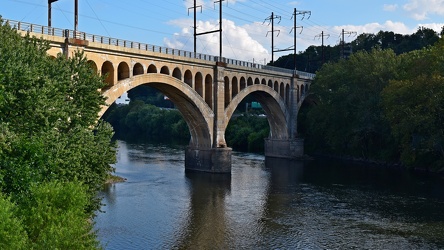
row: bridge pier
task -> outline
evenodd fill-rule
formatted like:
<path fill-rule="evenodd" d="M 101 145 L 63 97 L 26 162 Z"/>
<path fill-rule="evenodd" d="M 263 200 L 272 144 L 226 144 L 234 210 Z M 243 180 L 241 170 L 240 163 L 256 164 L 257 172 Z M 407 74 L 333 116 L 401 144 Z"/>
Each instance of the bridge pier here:
<path fill-rule="evenodd" d="M 231 174 L 231 161 L 232 149 L 228 147 L 220 148 L 198 148 L 187 146 L 185 153 L 185 171 L 195 171 L 212 173 L 225 174 Z"/>
<path fill-rule="evenodd" d="M 304 139 L 300 138 L 288 139 L 271 139 L 267 138 L 265 141 L 265 157 L 286 158 L 293 159 L 302 158 L 304 155 Z"/>

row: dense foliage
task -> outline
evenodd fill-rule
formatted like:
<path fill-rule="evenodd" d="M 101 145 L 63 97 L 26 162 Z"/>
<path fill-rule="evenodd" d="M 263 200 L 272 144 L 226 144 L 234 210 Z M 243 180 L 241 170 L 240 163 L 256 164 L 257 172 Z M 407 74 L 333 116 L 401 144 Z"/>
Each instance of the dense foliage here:
<path fill-rule="evenodd" d="M 245 114 L 238 116 L 231 119 L 225 133 L 226 135 L 227 144 L 235 150 L 239 151 L 250 152 L 264 152 L 264 138 L 267 138 L 269 135 L 269 126 L 266 117 L 261 117 L 257 115 L 253 114 Z"/>
<path fill-rule="evenodd" d="M 310 91 L 314 105 L 310 107 L 302 124 L 304 128 L 308 151 L 355 157 L 371 160 L 398 163 L 408 166 L 443 171 L 444 122 L 443 117 L 444 98 L 443 59 L 444 52 L 443 48 L 444 42 L 442 39 L 437 45 L 420 50 L 407 53 L 398 56 L 391 50 L 374 49 L 370 52 L 362 51 L 354 54 L 347 60 L 342 60 L 336 63 L 327 63 L 318 73 Z"/>
<path fill-rule="evenodd" d="M 425 27 L 420 27 L 415 33 L 408 35 L 397 34 L 390 31 L 381 31 L 376 34 L 365 33 L 361 34 L 354 38 L 354 40 L 345 44 L 338 44 L 334 46 L 326 45 L 328 46 L 314 45 L 309 47 L 304 51 L 297 54 L 297 69 L 303 71 L 315 73 L 321 68 L 324 62 L 337 62 L 342 58 L 347 58 L 353 53 L 361 51 L 365 51 L 369 52 L 376 48 L 377 49 L 389 49 L 393 50 L 395 54 L 399 55 L 408 52 L 421 49 L 434 44 L 439 40 L 440 35 L 433 30 Z M 273 65 L 279 67 L 294 69 L 293 53 L 289 55 L 283 56 L 276 60 Z"/>
<path fill-rule="evenodd" d="M 120 139 L 134 140 L 151 141 L 170 143 L 176 143 L 183 144 L 189 142 L 190 136 L 188 128 L 186 123 L 178 110 L 161 108 L 155 106 L 151 104 L 147 104 L 139 100 L 131 101 L 129 105 L 113 105 L 105 115 L 104 119 L 110 123 L 111 123 L 116 132 L 116 137 Z"/>
<path fill-rule="evenodd" d="M 6 206 L 0 206 L 0 214 L 8 218 L 0 221 L 0 229 L 5 227 L 8 220 L 13 224 L 12 231 L 0 232 L 0 234 L 15 235 L 16 243 L 0 238 L 0 248 L 6 244 L 17 244 L 17 248 L 28 248 L 46 249 L 49 243 L 52 248 L 67 249 L 90 248 L 98 247 L 87 220 L 99 206 L 99 201 L 96 197 L 98 190 L 113 169 L 110 165 L 115 162 L 115 149 L 111 141 L 112 129 L 109 124 L 102 122 L 97 126 L 97 115 L 105 100 L 97 90 L 104 86 L 103 79 L 90 68 L 85 57 L 79 51 L 67 60 L 63 55 L 53 58 L 47 55 L 49 44 L 42 40 L 28 36 L 23 37 L 7 25 L 0 25 L 0 186 L 2 194 L 0 200 Z"/>

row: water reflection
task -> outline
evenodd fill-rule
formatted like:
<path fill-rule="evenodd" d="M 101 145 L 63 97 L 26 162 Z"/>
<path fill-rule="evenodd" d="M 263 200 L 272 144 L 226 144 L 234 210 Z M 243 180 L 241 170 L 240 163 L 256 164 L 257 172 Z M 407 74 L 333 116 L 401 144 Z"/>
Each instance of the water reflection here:
<path fill-rule="evenodd" d="M 395 248 L 418 249 L 444 249 L 444 185 L 442 179 L 402 171 L 358 166 L 331 161 L 313 161 L 303 162 L 283 159 L 265 158 L 259 155 L 234 152 L 232 175 L 215 175 L 184 171 L 183 149 L 119 142 L 117 174 L 128 179 L 126 183 L 117 183 L 104 192 L 104 214 L 98 214 L 96 227 L 106 249 L 341 249 L 345 248 L 366 249 L 390 249 Z"/>
<path fill-rule="evenodd" d="M 223 249 L 227 249 L 225 238 L 226 232 L 230 230 L 227 225 L 227 219 L 225 213 L 225 197 L 230 194 L 231 182 L 231 175 L 216 175 L 207 173 L 189 172 L 185 173 L 189 189 L 190 197 L 190 210 L 187 224 L 185 238 L 177 245 L 181 249 L 211 249 L 217 246 Z"/>

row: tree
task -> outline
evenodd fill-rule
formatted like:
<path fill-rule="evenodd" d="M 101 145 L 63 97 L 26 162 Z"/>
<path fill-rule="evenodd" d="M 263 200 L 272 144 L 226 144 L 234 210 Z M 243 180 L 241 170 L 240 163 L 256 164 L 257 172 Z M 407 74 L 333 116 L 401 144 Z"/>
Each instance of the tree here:
<path fill-rule="evenodd" d="M 319 70 L 311 88 L 310 93 L 316 101 L 316 105 L 308 112 L 305 128 L 307 129 L 307 151 L 313 151 L 358 157 L 366 159 L 387 159 L 394 154 L 392 138 L 391 138 L 388 124 L 385 120 L 380 105 L 380 92 L 396 74 L 399 61 L 395 54 L 392 50 L 385 50 L 375 49 L 370 52 L 362 51 L 354 54 L 347 60 L 342 60 L 337 63 L 329 63 Z"/>
<path fill-rule="evenodd" d="M 392 80 L 388 86 L 382 91 L 383 104 L 385 115 L 390 123 L 394 137 L 399 141 L 401 153 L 401 160 L 406 166 L 431 169 L 435 171 L 444 171 L 444 73 L 444 60 L 441 55 L 444 54 L 444 41 L 442 40 L 435 46 L 418 51 L 411 52 L 402 56 L 402 73 L 399 79 Z"/>
<path fill-rule="evenodd" d="M 18 237 L 28 237 L 29 242 L 16 240 L 18 250 L 22 244 L 28 244 L 25 249 L 44 249 L 48 248 L 71 249 L 97 248 L 96 236 L 90 232 L 92 227 L 87 220 L 100 205 L 97 192 L 113 169 L 110 164 L 115 163 L 115 146 L 111 142 L 112 130 L 110 125 L 104 122 L 97 122 L 101 105 L 105 104 L 104 99 L 98 90 L 105 86 L 103 79 L 90 67 L 82 52 L 77 52 L 68 59 L 61 55 L 56 58 L 49 57 L 46 52 L 49 48 L 49 43 L 28 35 L 23 37 L 0 19 L 0 187 L 5 199 L 1 196 L 0 201 L 6 204 L 6 210 L 2 210 L 5 220 L 11 222 L 11 231 L 0 226 L 0 234 L 9 236 L 14 229 Z M 9 200 L 13 200 L 14 204 L 7 204 Z M 24 232 L 19 228 L 22 222 Z M 15 216 L 16 220 L 11 214 L 11 210 Z"/>

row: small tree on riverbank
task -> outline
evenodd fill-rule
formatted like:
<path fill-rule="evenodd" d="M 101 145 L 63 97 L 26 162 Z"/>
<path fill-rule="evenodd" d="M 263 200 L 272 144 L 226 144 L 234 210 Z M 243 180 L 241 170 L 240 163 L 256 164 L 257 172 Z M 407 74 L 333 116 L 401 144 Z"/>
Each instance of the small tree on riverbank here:
<path fill-rule="evenodd" d="M 110 125 L 103 122 L 97 125 L 97 115 L 105 100 L 97 90 L 104 86 L 102 78 L 89 66 L 85 57 L 79 52 L 67 59 L 61 55 L 53 59 L 46 54 L 50 44 L 42 40 L 28 36 L 23 37 L 0 19 L 0 90 L 0 187 L 2 192 L 13 199 L 19 209 L 26 209 L 33 192 L 43 185 L 49 190 L 56 190 L 56 186 L 45 184 L 57 182 L 64 186 L 72 182 L 78 183 L 84 187 L 74 192 L 72 197 L 80 197 L 84 192 L 88 201 L 81 206 L 85 214 L 77 213 L 72 215 L 74 219 L 86 221 L 99 206 L 99 201 L 96 197 L 98 190 L 105 181 L 108 175 L 114 169 L 109 165 L 115 162 L 115 146 L 111 143 L 112 129 Z M 30 214 L 25 213 L 23 219 L 26 235 L 31 236 L 31 225 L 27 224 Z M 67 229 L 65 234 L 56 237 L 76 239 Z M 84 234 L 90 234 L 90 228 L 84 228 Z M 35 230 L 54 230 L 44 227 L 40 227 Z M 56 201 L 63 196 L 56 196 L 51 199 Z M 70 226 L 61 221 L 60 227 Z M 31 237 L 31 243 L 37 240 Z M 52 216 L 49 210 L 48 219 Z"/>

